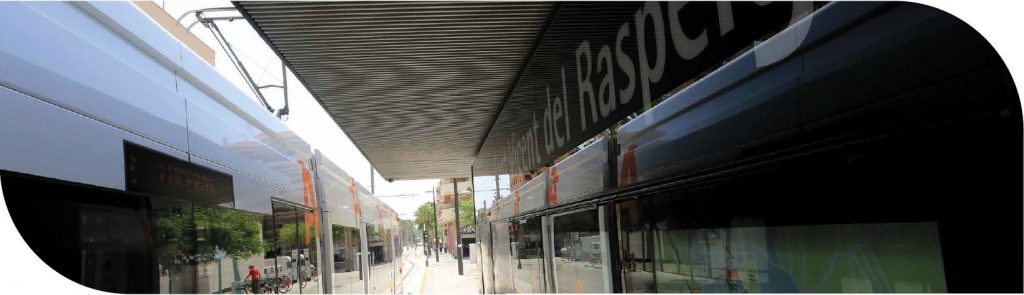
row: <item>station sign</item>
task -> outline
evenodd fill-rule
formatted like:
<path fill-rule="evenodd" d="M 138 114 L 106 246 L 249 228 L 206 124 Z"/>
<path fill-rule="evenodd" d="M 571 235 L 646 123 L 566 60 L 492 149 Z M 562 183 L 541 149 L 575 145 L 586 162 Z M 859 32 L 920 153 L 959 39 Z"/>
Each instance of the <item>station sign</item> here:
<path fill-rule="evenodd" d="M 810 25 L 805 18 L 821 3 L 803 2 L 565 2 L 560 4 L 481 148 L 474 166 L 484 173 L 528 173 L 550 164 L 553 160 L 632 114 L 638 114 L 651 108 L 659 99 L 682 88 L 736 56 L 793 24 Z M 797 30 L 791 48 L 777 48 L 761 59 L 768 65 L 785 58 L 805 36 L 807 30 Z"/>

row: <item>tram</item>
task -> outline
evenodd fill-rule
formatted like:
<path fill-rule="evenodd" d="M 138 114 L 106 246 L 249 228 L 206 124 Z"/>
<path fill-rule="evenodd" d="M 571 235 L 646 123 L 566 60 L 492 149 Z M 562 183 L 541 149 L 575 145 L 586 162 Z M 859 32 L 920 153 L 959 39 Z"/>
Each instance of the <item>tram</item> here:
<path fill-rule="evenodd" d="M 401 250 L 397 214 L 326 157 L 322 155 L 129 2 L 10 2 L 0 4 L 0 101 L 0 187 L 10 215 L 25 242 L 43 262 L 67 279 L 90 288 L 115 293 L 238 293 L 247 287 L 250 266 L 262 275 L 260 280 L 276 293 L 392 293 L 399 289 Z"/>
<path fill-rule="evenodd" d="M 638 116 L 614 128 L 563 161 L 554 164 L 486 210 L 486 222 L 479 225 L 483 293 L 592 293 L 889 292 L 1022 292 L 1021 106 L 1012 78 L 996 51 L 971 26 L 940 10 L 914 3 L 836 2 L 822 6 L 805 19 L 738 56 Z M 792 41 L 795 33 L 807 34 L 793 53 L 767 66 L 758 62 L 762 49 Z"/>

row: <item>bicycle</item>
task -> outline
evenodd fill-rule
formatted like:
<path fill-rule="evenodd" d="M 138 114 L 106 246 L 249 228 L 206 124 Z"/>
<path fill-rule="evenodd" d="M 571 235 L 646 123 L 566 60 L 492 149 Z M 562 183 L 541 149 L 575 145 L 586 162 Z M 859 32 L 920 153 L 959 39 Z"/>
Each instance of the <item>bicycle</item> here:
<path fill-rule="evenodd" d="M 274 293 L 274 289 L 272 284 L 269 279 L 260 280 L 256 290 L 254 291 L 252 287 L 252 280 L 246 278 L 239 287 L 240 291 L 245 294 L 270 294 Z"/>
<path fill-rule="evenodd" d="M 278 288 L 279 292 L 284 293 L 286 293 L 290 291 L 290 289 L 294 284 L 293 280 L 290 277 L 286 276 L 283 278 L 275 278 L 274 282 L 275 284 Z"/>

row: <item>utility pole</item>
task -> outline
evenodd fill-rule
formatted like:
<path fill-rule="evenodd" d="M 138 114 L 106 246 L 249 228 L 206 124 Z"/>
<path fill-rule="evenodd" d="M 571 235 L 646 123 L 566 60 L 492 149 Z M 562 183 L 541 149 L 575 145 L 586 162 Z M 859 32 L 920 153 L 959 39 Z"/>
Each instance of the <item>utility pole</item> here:
<path fill-rule="evenodd" d="M 499 175 L 497 174 L 495 174 L 495 183 L 496 189 L 494 199 L 494 203 L 496 203 L 500 198 L 500 188 Z"/>
<path fill-rule="evenodd" d="M 453 186 L 454 202 L 455 222 L 455 231 L 456 241 L 455 243 L 457 247 L 456 253 L 458 268 L 458 273 L 460 276 L 463 275 L 462 248 L 461 247 L 462 240 L 461 235 L 461 229 L 459 221 L 460 218 L 459 215 L 460 208 L 459 203 L 459 196 L 457 186 L 457 178 L 452 178 Z"/>
<path fill-rule="evenodd" d="M 472 226 L 476 226 L 478 224 L 477 217 L 477 210 L 475 204 L 476 204 L 475 199 L 475 193 L 476 189 L 475 184 L 474 167 L 472 165 L 470 171 L 471 173 L 469 181 L 471 198 L 472 199 L 473 209 L 472 214 L 473 218 L 473 222 Z"/>
<path fill-rule="evenodd" d="M 434 233 L 435 259 L 439 264 L 439 247 L 438 224 L 438 214 L 436 206 L 436 187 L 432 187 L 432 204 L 434 212 L 434 217 L 435 221 L 434 226 Z"/>

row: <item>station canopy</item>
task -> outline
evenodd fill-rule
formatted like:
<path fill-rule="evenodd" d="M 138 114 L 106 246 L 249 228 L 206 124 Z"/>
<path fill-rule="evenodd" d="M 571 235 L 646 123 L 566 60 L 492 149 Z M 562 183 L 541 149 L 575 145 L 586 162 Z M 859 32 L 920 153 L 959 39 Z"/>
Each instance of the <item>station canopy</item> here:
<path fill-rule="evenodd" d="M 477 175 L 530 172 L 547 164 L 623 119 L 702 73 L 715 68 L 733 54 L 776 32 L 809 13 L 807 5 L 790 3 L 576 2 L 276 2 L 242 1 L 233 3 L 267 43 L 276 52 L 383 177 L 395 180 L 469 176 L 471 165 Z"/>

